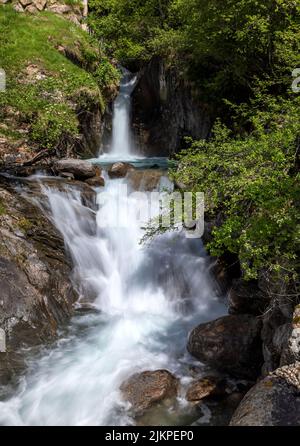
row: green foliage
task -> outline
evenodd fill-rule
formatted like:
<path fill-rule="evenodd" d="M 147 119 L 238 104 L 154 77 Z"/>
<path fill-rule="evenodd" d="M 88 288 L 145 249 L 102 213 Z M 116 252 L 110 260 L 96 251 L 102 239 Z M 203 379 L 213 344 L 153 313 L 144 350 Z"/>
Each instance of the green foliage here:
<path fill-rule="evenodd" d="M 90 12 L 88 20 L 89 24 L 95 35 L 99 38 L 106 49 L 119 60 L 124 63 L 129 63 L 133 61 L 146 60 L 153 54 L 151 47 L 152 38 L 156 37 L 158 31 L 167 27 L 167 21 L 168 7 L 172 0 L 149 0 L 145 1 L 137 0 L 90 0 L 89 4 Z"/>
<path fill-rule="evenodd" d="M 31 127 L 31 139 L 39 144 L 42 140 L 44 147 L 50 149 L 66 141 L 69 135 L 73 138 L 77 136 L 78 132 L 78 124 L 76 116 L 68 105 L 64 104 L 47 104 L 44 108 L 42 113 L 38 113 L 37 118 Z"/>
<path fill-rule="evenodd" d="M 263 79 L 273 79 L 273 88 L 277 78 L 281 82 L 283 76 L 287 76 L 289 81 L 291 70 L 299 61 L 300 30 L 298 24 L 300 8 L 299 2 L 292 0 L 267 0 L 262 2 L 257 0 L 227 0 L 221 2 L 217 0 L 176 0 L 172 6 L 182 25 L 182 51 L 189 54 L 188 70 L 191 77 L 201 85 L 203 92 L 219 102 L 225 97 L 240 102 L 251 94 L 255 85 L 256 78 Z"/>
<path fill-rule="evenodd" d="M 300 35 L 299 21 L 300 3 L 294 0 L 227 0 L 223 1 L 217 0 L 91 0 L 89 24 L 106 49 L 115 57 L 125 64 L 138 63 L 149 60 L 153 55 L 161 55 L 180 68 L 201 90 L 202 99 L 208 99 L 220 107 L 224 106 L 223 99 L 239 102 L 248 98 L 253 92 L 257 78 L 272 79 L 272 88 L 276 88 L 276 80 L 285 77 L 289 82 L 291 70 L 299 63 Z"/>
<path fill-rule="evenodd" d="M 245 137 L 233 137 L 230 130 L 217 121 L 213 136 L 210 141 L 196 141 L 190 143 L 190 147 L 179 155 L 179 169 L 173 172 L 174 178 L 184 184 L 188 190 L 203 191 L 205 195 L 207 215 L 214 217 L 219 216 L 222 223 L 213 230 L 213 239 L 208 248 L 212 254 L 218 256 L 227 251 L 238 254 L 244 274 L 247 279 L 257 278 L 258 271 L 264 268 L 278 272 L 290 264 L 289 278 L 296 278 L 296 261 L 299 248 L 299 198 L 300 194 L 299 177 L 297 170 L 297 161 L 300 139 L 300 123 L 298 118 L 300 102 L 298 97 L 293 100 L 279 100 L 275 105 L 271 97 L 269 113 L 259 112 L 252 117 L 253 132 Z"/>
<path fill-rule="evenodd" d="M 16 134 L 21 123 L 25 123 L 29 128 L 29 134 L 30 142 L 42 148 L 55 148 L 63 144 L 76 140 L 79 131 L 78 112 L 80 107 L 84 109 L 100 104 L 103 112 L 105 106 L 104 99 L 104 89 L 113 83 L 117 83 L 115 69 L 101 52 L 98 43 L 79 27 L 65 19 L 54 14 L 45 12 L 34 15 L 17 14 L 9 5 L 0 7 L 0 66 L 6 71 L 7 79 L 7 92 L 0 94 L 0 119 L 6 122 L 8 108 L 14 109 L 16 118 L 8 120 L 9 129 Z M 104 64 L 106 68 L 105 76 L 100 77 L 98 72 Z M 38 75 L 28 73 L 28 67 L 37 71 Z"/>
<path fill-rule="evenodd" d="M 94 74 L 98 84 L 103 90 L 112 83 L 118 84 L 117 83 L 119 82 L 120 78 L 120 74 L 118 70 L 112 65 L 107 57 L 103 57 Z"/>

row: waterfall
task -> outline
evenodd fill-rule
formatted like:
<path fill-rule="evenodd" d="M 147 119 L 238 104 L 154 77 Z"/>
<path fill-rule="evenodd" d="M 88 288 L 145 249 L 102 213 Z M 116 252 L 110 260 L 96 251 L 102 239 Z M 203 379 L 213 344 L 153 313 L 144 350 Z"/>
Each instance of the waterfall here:
<path fill-rule="evenodd" d="M 131 95 L 136 84 L 137 76 L 132 74 L 123 68 L 123 74 L 120 85 L 120 90 L 113 107 L 113 122 L 112 141 L 110 153 L 111 156 L 120 159 L 127 158 L 134 154 L 134 142 L 131 133 L 130 124 L 131 102 Z"/>
<path fill-rule="evenodd" d="M 189 361 L 185 356 L 185 347 L 188 331 L 199 322 L 213 319 L 226 311 L 214 294 L 207 272 L 207 258 L 200 240 L 187 240 L 183 234 L 169 233 L 159 236 L 152 244 L 143 246 L 139 242 L 144 230 L 138 225 L 136 199 L 128 195 L 116 208 L 114 200 L 118 200 L 118 186 L 123 180 L 107 180 L 106 190 L 112 198 L 97 211 L 97 217 L 82 204 L 79 193 L 71 189 L 67 192 L 45 187 L 44 192 L 48 198 L 50 215 L 63 236 L 74 263 L 74 280 L 82 295 L 79 305 L 81 310 L 56 345 L 29 360 L 29 371 L 22 381 L 18 393 L 10 400 L 0 404 L 0 424 L 19 425 L 127 425 L 133 422 L 128 416 L 119 389 L 121 383 L 133 373 L 139 371 L 166 368 L 178 376 L 185 376 Z M 109 213 L 121 211 L 129 208 L 129 225 L 125 228 L 102 228 L 95 224 Z"/>
<path fill-rule="evenodd" d="M 14 396 L 8 400 L 0 403 L 0 425 L 130 425 L 135 423 L 130 416 L 119 389 L 122 382 L 135 372 L 166 368 L 184 381 L 189 381 L 188 372 L 192 360 L 186 352 L 186 343 L 189 330 L 197 324 L 217 317 L 227 312 L 216 296 L 208 272 L 208 260 L 201 241 L 196 239 L 186 239 L 183 233 L 169 232 L 156 237 L 152 243 L 144 245 L 139 243 L 145 231 L 139 220 L 136 196 L 128 194 L 120 199 L 118 189 L 121 184 L 127 184 L 127 179 L 111 180 L 105 176 L 106 183 L 105 190 L 111 197 L 95 211 L 84 206 L 79 192 L 69 185 L 65 189 L 43 186 L 49 215 L 63 236 L 66 248 L 70 254 L 74 265 L 73 277 L 74 283 L 80 294 L 77 311 L 68 327 L 62 331 L 56 344 L 45 348 L 37 354 L 28 354 L 28 372 L 21 378 L 19 387 Z M 129 76 L 124 78 L 114 109 L 114 127 L 111 155 L 124 157 L 131 153 L 129 125 L 130 93 L 135 81 Z M 128 224 L 124 227 L 102 227 L 101 222 L 109 215 L 115 221 L 122 212 L 127 212 Z M 182 415 L 172 411 L 174 419 L 170 420 L 170 413 L 165 409 L 164 415 L 160 415 L 157 424 L 179 423 Z M 186 410 L 180 398 L 183 414 Z M 98 203 L 102 190 L 98 190 Z"/>

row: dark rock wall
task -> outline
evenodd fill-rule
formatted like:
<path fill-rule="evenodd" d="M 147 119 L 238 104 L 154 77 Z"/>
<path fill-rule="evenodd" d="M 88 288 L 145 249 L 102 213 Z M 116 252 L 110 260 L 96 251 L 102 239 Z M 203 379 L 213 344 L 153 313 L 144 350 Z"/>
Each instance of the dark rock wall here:
<path fill-rule="evenodd" d="M 189 136 L 198 139 L 207 138 L 211 128 L 211 123 L 209 107 L 196 97 L 190 85 L 186 83 L 175 69 L 167 68 L 162 59 L 155 57 L 141 71 L 137 85 L 133 94 L 132 109 L 132 116 L 133 128 L 137 145 L 143 154 L 157 156 L 168 156 L 178 151 L 184 144 L 184 137 Z"/>

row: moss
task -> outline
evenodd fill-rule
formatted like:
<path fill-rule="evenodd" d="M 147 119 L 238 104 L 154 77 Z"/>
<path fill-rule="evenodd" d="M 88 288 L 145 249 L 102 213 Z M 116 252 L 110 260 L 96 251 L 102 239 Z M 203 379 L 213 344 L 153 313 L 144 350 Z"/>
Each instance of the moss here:
<path fill-rule="evenodd" d="M 271 379 L 266 379 L 263 383 L 264 387 L 268 388 L 272 388 L 274 384 L 273 383 Z"/>
<path fill-rule="evenodd" d="M 297 325 L 300 324 L 300 316 L 297 316 L 293 318 L 293 325 Z"/>
<path fill-rule="evenodd" d="M 26 217 L 22 218 L 18 221 L 18 225 L 19 229 L 20 229 L 25 232 L 29 231 L 32 227 L 33 225 Z"/>
<path fill-rule="evenodd" d="M 94 100 L 94 106 L 98 105 L 103 111 L 105 104 L 103 93 L 105 86 L 99 81 L 99 68 L 103 61 L 110 65 L 109 60 L 100 52 L 98 44 L 91 36 L 76 25 L 64 18 L 49 12 L 42 12 L 37 15 L 17 14 L 10 5 L 5 5 L 0 8 L 0 58 L 1 68 L 6 71 L 7 87 L 5 94 L 0 94 L 0 120 L 8 124 L 10 133 L 16 137 L 16 129 L 23 123 L 27 124 L 29 132 L 29 140 L 41 148 L 57 148 L 65 143 L 71 146 L 78 137 L 79 129 L 79 124 L 76 104 L 72 103 L 83 86 L 91 93 L 87 96 L 80 97 L 83 102 L 86 98 L 88 103 L 80 105 L 90 107 L 90 102 Z M 114 69 L 111 67 L 111 75 L 105 77 L 105 82 L 109 83 L 116 82 Z M 13 108 L 17 110 L 16 118 L 12 121 L 8 115 L 7 110 Z"/>

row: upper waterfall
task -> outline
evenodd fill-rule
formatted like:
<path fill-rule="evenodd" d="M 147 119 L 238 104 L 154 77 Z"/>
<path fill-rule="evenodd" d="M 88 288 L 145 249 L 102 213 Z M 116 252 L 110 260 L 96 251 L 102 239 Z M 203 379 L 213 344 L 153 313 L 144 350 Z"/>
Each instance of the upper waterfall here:
<path fill-rule="evenodd" d="M 114 103 L 113 112 L 113 120 L 112 141 L 110 154 L 114 157 L 125 158 L 131 155 L 134 155 L 134 142 L 131 133 L 130 124 L 131 102 L 131 95 L 137 82 L 137 76 L 131 73 L 127 69 L 122 69 L 122 73 L 123 75 L 121 81 L 119 94 Z"/>

